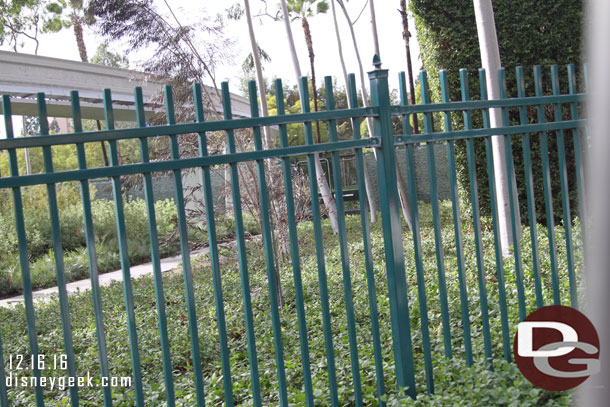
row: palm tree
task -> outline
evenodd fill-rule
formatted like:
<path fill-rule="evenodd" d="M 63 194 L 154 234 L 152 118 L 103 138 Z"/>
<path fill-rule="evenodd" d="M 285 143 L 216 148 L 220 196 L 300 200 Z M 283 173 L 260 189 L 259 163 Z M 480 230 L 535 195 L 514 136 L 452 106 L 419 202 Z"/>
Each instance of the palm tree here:
<path fill-rule="evenodd" d="M 313 5 L 317 3 L 317 12 L 325 12 L 328 7 L 326 1 L 310 0 L 290 0 L 291 10 L 299 14 L 303 20 L 303 27 L 310 58 L 312 70 L 312 85 L 314 97 L 314 110 L 317 110 L 317 103 L 315 83 L 315 72 L 313 69 L 313 60 L 314 56 L 311 35 L 307 18 L 313 16 Z M 336 204 L 328 183 L 324 175 L 324 171 L 318 154 L 315 154 L 315 165 L 318 185 L 325 205 L 328 211 L 328 214 L 334 233 L 338 233 L 338 228 Z M 290 49 L 297 81 L 300 85 L 301 71 L 300 66 L 290 25 L 290 16 L 288 6 L 286 0 L 281 0 L 281 6 L 286 29 L 287 37 Z"/>

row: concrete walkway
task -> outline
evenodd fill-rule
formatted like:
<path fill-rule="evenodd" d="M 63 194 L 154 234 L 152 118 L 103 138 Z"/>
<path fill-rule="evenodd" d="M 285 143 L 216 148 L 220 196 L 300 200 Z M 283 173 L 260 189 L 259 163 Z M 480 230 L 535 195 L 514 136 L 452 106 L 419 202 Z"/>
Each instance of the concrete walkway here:
<path fill-rule="evenodd" d="M 91 285 L 90 278 L 69 283 L 66 287 L 69 295 L 89 290 L 91 289 Z M 152 263 L 146 263 L 136 266 L 132 266 L 130 269 L 132 280 L 154 273 Z M 123 282 L 122 270 L 105 273 L 99 275 L 99 282 L 100 286 L 108 286 L 114 281 Z M 160 260 L 162 272 L 166 272 L 176 268 L 182 263 L 182 256 L 178 255 Z M 38 301 L 48 299 L 59 292 L 57 286 L 32 292 L 34 301 Z M 0 300 L 0 307 L 7 308 L 23 302 L 24 297 L 22 295 L 14 297 Z M 191 259 L 209 252 L 209 248 L 204 248 L 191 252 Z"/>

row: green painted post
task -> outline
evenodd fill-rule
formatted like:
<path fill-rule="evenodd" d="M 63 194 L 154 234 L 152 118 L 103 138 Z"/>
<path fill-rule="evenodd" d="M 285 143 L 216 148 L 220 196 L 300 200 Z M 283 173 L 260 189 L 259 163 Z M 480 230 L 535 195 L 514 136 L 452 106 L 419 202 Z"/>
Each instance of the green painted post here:
<path fill-rule="evenodd" d="M 297 225 L 295 214 L 295 208 L 293 187 L 292 180 L 292 171 L 289 157 L 285 156 L 281 158 L 282 164 L 286 203 L 287 219 L 289 234 L 292 266 L 298 324 L 305 397 L 305 402 L 308 407 L 314 407 L 314 402 L 313 387 L 311 373 L 306 315 L 301 272 L 301 267 L 298 242 Z M 275 84 L 276 107 L 278 116 L 285 116 L 283 87 L 280 79 L 276 79 Z M 283 149 L 289 145 L 288 139 L 287 128 L 284 124 L 279 126 L 280 140 L 280 145 Z"/>
<path fill-rule="evenodd" d="M 2 341 L 1 328 L 0 330 L 0 407 L 9 407 L 8 400 L 8 396 L 6 384 L 6 376 L 5 372 L 4 363 L 3 346 Z"/>
<path fill-rule="evenodd" d="M 84 228 L 87 250 L 90 275 L 91 289 L 99 357 L 101 377 L 110 378 L 102 305 L 100 289 L 99 278 L 93 221 L 92 217 L 90 191 L 88 181 L 83 179 L 80 183 L 81 187 L 81 196 L 83 208 Z M 77 91 L 71 91 L 71 98 L 73 125 L 75 133 L 82 133 L 82 118 L 80 106 L 79 95 Z M 83 143 L 77 143 L 76 145 L 79 170 L 83 170 L 87 168 L 85 148 Z M 104 386 L 102 390 L 104 402 L 104 407 L 112 407 L 112 401 L 111 386 Z"/>
<path fill-rule="evenodd" d="M 208 241 L 214 291 L 216 316 L 217 320 L 219 342 L 224 388 L 224 398 L 226 407 L 232 407 L 234 403 L 230 362 L 230 356 L 228 345 L 223 297 L 222 282 L 220 267 L 217 236 L 214 212 L 214 204 L 212 192 L 211 176 L 209 166 L 202 167 L 202 175 L 206 221 L 208 233 Z M 196 83 L 193 89 L 196 120 L 199 124 L 205 122 L 201 85 Z M 208 157 L 206 134 L 205 132 L 199 132 L 199 145 L 200 157 Z M 250 353 L 253 346 L 254 338 L 253 330 L 247 333 L 248 347 Z"/>
<path fill-rule="evenodd" d="M 479 298 L 481 313 L 481 322 L 483 338 L 485 360 L 489 368 L 493 370 L 493 358 L 491 346 L 491 339 L 487 295 L 485 266 L 482 239 L 479 202 L 478 193 L 478 185 L 476 169 L 476 158 L 474 140 L 469 137 L 466 142 L 471 204 L 473 219 L 475 247 L 477 267 L 477 275 L 479 290 Z M 460 69 L 460 76 L 462 101 L 466 102 L 470 100 L 469 94 L 468 75 L 466 69 Z M 472 112 L 469 110 L 464 110 L 463 114 L 465 126 L 467 131 L 472 129 Z"/>
<path fill-rule="evenodd" d="M 323 322 L 327 363 L 329 387 L 331 400 L 331 405 L 335 407 L 339 405 L 335 361 L 328 289 L 325 261 L 324 257 L 323 236 L 321 226 L 320 205 L 318 194 L 318 187 L 315 164 L 315 158 L 314 154 L 308 154 L 307 159 L 309 186 L 311 197 L 312 220 L 314 231 L 314 238 L 316 249 L 318 275 Z M 301 105 L 304 113 L 309 113 L 310 109 L 308 87 L 308 81 L 306 77 L 300 78 L 301 100 Z M 307 145 L 314 145 L 311 122 L 304 122 L 305 141 Z"/>
<path fill-rule="evenodd" d="M 445 357 L 449 359 L 452 359 L 451 336 L 451 328 L 449 318 L 448 298 L 447 294 L 445 274 L 444 252 L 442 238 L 442 229 L 437 186 L 436 163 L 433 143 L 429 142 L 426 146 L 428 171 L 430 187 L 430 195 L 433 219 L 433 225 L 435 240 L 435 247 L 437 267 L 439 299 L 440 299 Z M 420 71 L 420 87 L 422 104 L 431 104 L 427 75 L 426 71 Z M 434 129 L 432 113 L 424 113 L 424 125 L 425 133 L 433 133 Z"/>
<path fill-rule="evenodd" d="M 64 344 L 64 349 L 66 353 L 67 369 L 68 376 L 77 377 L 72 334 L 69 312 L 68 296 L 66 287 L 64 261 L 58 204 L 57 203 L 56 187 L 54 183 L 47 184 L 47 185 L 47 194 L 49 206 L 49 214 L 51 226 L 51 232 L 53 243 L 53 251 L 55 262 L 56 274 L 63 334 Z M 45 97 L 44 93 L 37 93 L 38 114 L 40 125 L 40 132 L 41 136 L 49 137 L 49 129 Z M 43 156 L 45 173 L 54 173 L 51 147 L 46 145 L 43 149 Z M 69 386 L 70 402 L 72 407 L 78 407 L 79 403 L 78 392 L 78 385 Z"/>
<path fill-rule="evenodd" d="M 512 235 L 513 237 L 513 250 L 515 270 L 515 279 L 517 288 L 519 315 L 521 322 L 527 317 L 525 301 L 525 295 L 523 283 L 523 274 L 520 239 L 521 233 L 520 215 L 517 192 L 511 185 L 516 184 L 512 148 L 512 138 L 509 133 L 505 137 L 505 159 L 508 182 L 511 187 L 508 187 Z M 498 79 L 501 99 L 508 99 L 506 87 L 506 74 L 504 68 L 499 68 L 498 73 Z M 509 112 L 507 108 L 502 108 L 502 124 L 505 128 L 510 126 Z"/>
<path fill-rule="evenodd" d="M 568 177 L 565 146 L 565 135 L 563 130 L 559 130 L 556 134 L 557 146 L 559 161 L 560 182 L 562 201 L 563 221 L 564 225 L 569 284 L 570 296 L 570 305 L 576 309 L 578 306 L 578 297 L 574 266 L 574 262 L 571 223 L 571 209 L 569 193 Z M 551 69 L 552 91 L 554 96 L 559 96 L 560 92 L 559 77 L 557 65 L 552 65 Z M 554 118 L 556 122 L 563 121 L 562 106 L 559 102 L 553 105 L 554 113 Z"/>
<path fill-rule="evenodd" d="M 281 324 L 279 309 L 280 282 L 274 259 L 273 248 L 272 228 L 270 216 L 270 204 L 264 164 L 264 160 L 257 160 L 257 181 L 258 185 L 264 250 L 271 310 L 271 319 L 274 336 L 274 345 L 280 401 L 280 406 L 288 406 L 288 399 Z M 257 98 L 256 81 L 249 81 L 250 113 L 253 118 L 259 117 Z M 223 94 L 223 104 L 225 111 L 230 113 L 230 96 L 227 82 L 223 82 L 222 86 Z M 255 149 L 259 151 L 263 149 L 261 136 L 260 127 L 253 127 Z M 228 151 L 233 154 L 236 151 Z"/>
<path fill-rule="evenodd" d="M 521 134 L 524 165 L 524 174 L 526 185 L 526 189 L 530 234 L 534 280 L 536 300 L 536 308 L 538 309 L 544 306 L 544 297 L 542 292 L 542 288 L 540 272 L 540 266 L 537 229 L 535 197 L 531 155 L 530 133 Z M 520 100 L 526 98 L 523 67 L 519 66 L 516 69 L 517 95 Z M 519 106 L 520 125 L 527 125 L 529 121 L 526 106 Z"/>
<path fill-rule="evenodd" d="M 385 246 L 385 263 L 387 272 L 394 353 L 397 386 L 400 391 L 406 388 L 406 392 L 415 400 L 416 395 L 415 378 L 413 362 L 413 352 L 409 314 L 402 235 L 402 223 L 399 212 L 400 204 L 397 187 L 396 168 L 388 83 L 388 70 L 381 69 L 381 63 L 377 54 L 374 59 L 375 70 L 369 73 L 372 106 L 377 107 L 380 116 L 373 118 L 375 134 L 381 135 L 381 147 L 378 147 L 377 164 L 379 183 L 380 205 Z"/>
<path fill-rule="evenodd" d="M 587 215 L 585 198 L 586 194 L 586 186 L 584 177 L 583 154 L 582 146 L 581 142 L 582 138 L 581 132 L 579 128 L 573 130 L 573 141 L 576 177 L 579 217 L 580 221 L 581 235 L 584 257 L 586 258 L 587 243 L 586 234 Z M 574 95 L 578 93 L 576 82 L 575 65 L 571 64 L 568 67 L 569 94 Z M 579 120 L 578 103 L 574 102 L 570 104 L 570 112 L 572 120 Z"/>
<path fill-rule="evenodd" d="M 548 134 L 544 130 L 540 136 L 540 147 L 542 162 L 543 185 L 547 225 L 551 267 L 553 299 L 554 305 L 561 305 L 558 271 L 557 258 L 554 227 L 554 215 L 551 185 L 551 178 L 549 158 L 548 139 Z M 537 64 L 534 68 L 535 93 L 537 97 L 543 97 L 542 78 L 541 67 Z M 545 112 L 545 106 L 542 104 L 537 106 L 537 118 L 539 123 L 546 123 Z"/>
<path fill-rule="evenodd" d="M 19 187 L 12 188 L 14 208 L 15 225 L 18 241 L 18 247 L 20 263 L 27 327 L 29 347 L 30 354 L 34 359 L 38 358 L 39 352 L 37 335 L 35 323 L 35 315 L 33 303 L 32 286 L 30 272 L 29 258 L 21 192 Z M 5 127 L 5 132 L 7 139 L 14 139 L 12 120 L 12 110 L 9 95 L 3 95 L 2 100 L 3 112 Z M 41 373 L 36 363 L 33 368 L 33 374 L 37 379 L 37 386 L 35 387 L 36 407 L 44 407 L 44 397 L 40 381 Z M 19 177 L 18 163 L 15 149 L 8 149 L 9 159 L 10 177 Z"/>
<path fill-rule="evenodd" d="M 463 240 L 461 224 L 460 204 L 457 175 L 454 141 L 449 139 L 447 143 L 448 149 L 448 158 L 450 182 L 450 189 L 452 205 L 454 229 L 454 233 L 456 244 L 456 257 L 461 306 L 465 356 L 467 366 L 472 366 L 473 362 L 470 319 L 467 283 L 465 272 L 463 249 Z M 441 70 L 440 74 L 442 101 L 444 103 L 450 103 L 450 96 L 447 70 Z M 444 114 L 445 131 L 453 131 L 451 113 L 447 110 Z M 403 86 L 401 86 L 401 101 L 404 93 L 404 99 L 406 102 L 406 86 L 403 92 Z M 403 72 L 401 77 L 403 85 L 405 84 Z"/>
<path fill-rule="evenodd" d="M 491 137 L 485 137 L 485 142 L 490 200 L 494 238 L 494 243 L 496 263 L 496 272 L 498 287 L 501 325 L 504 356 L 505 360 L 510 361 L 512 353 L 511 340 L 509 330 L 508 314 L 503 266 L 503 260 L 498 218 L 498 213 L 496 195 L 495 172 Z M 481 93 L 481 100 L 488 100 L 485 76 L 485 70 L 481 68 L 479 71 L 479 81 Z M 490 128 L 489 109 L 482 110 L 484 128 Z"/>
<path fill-rule="evenodd" d="M 356 329 L 353 296 L 349 258 L 349 252 L 345 219 L 345 213 L 340 159 L 338 151 L 332 151 L 332 167 L 337 210 L 337 217 L 343 278 L 344 297 L 348 330 L 348 339 L 349 343 L 352 372 L 352 382 L 354 390 L 354 402 L 356 406 L 363 406 L 362 389 L 358 356 L 358 345 L 356 335 Z M 328 76 L 325 78 L 326 100 L 327 110 L 331 111 L 335 109 L 333 90 L 332 77 Z M 338 141 L 336 120 L 330 120 L 328 124 L 329 134 L 329 141 L 334 142 Z"/>
<path fill-rule="evenodd" d="M 133 374 L 136 406 L 139 407 L 144 407 L 144 397 L 137 331 L 137 326 L 130 269 L 123 202 L 122 189 L 119 175 L 112 176 L 113 193 L 118 241 L 123 283 L 123 288 L 128 330 Z M 114 129 L 114 118 L 112 106 L 112 98 L 110 89 L 104 89 L 103 95 L 106 126 L 109 130 Z M 109 141 L 110 151 L 110 161 L 111 167 L 119 167 L 117 144 L 116 140 Z"/>
<path fill-rule="evenodd" d="M 373 344 L 377 386 L 379 404 L 383 406 L 387 405 L 382 397 L 386 394 L 383 369 L 383 363 L 379 322 L 373 258 L 371 246 L 369 213 L 368 210 L 368 202 L 364 176 L 364 156 L 361 148 L 355 149 L 356 167 L 360 208 L 361 224 L 363 239 L 363 245 L 367 283 L 372 338 Z M 348 74 L 348 96 L 350 99 L 352 107 L 358 106 L 357 91 L 355 78 L 355 74 Z M 361 139 L 360 126 L 361 118 L 352 118 L 352 128 L 354 140 Z"/>
<path fill-rule="evenodd" d="M 433 371 L 430 340 L 426 291 L 425 272 L 423 264 L 423 257 L 418 209 L 417 191 L 415 171 L 414 146 L 411 142 L 405 145 L 405 156 L 408 178 L 408 193 L 410 201 L 410 212 L 412 223 L 413 253 L 416 267 L 417 291 L 419 306 L 422 342 L 427 391 L 432 394 L 434 390 L 433 381 Z M 411 137 L 411 129 L 410 125 L 403 125 L 403 133 L 404 137 Z"/>

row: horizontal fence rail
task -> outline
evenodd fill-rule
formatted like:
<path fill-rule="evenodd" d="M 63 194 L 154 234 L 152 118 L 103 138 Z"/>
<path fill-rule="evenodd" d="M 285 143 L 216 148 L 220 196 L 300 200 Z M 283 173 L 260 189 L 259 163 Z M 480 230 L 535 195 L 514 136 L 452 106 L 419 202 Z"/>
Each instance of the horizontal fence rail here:
<path fill-rule="evenodd" d="M 376 69 L 369 73 L 372 107 L 358 107 L 355 75 L 349 75 L 346 94 L 352 108 L 337 109 L 332 79 L 325 78 L 324 111 L 311 112 L 306 77 L 300 82 L 302 113 L 287 114 L 282 81 L 274 81 L 277 116 L 259 117 L 256 83 L 248 83 L 251 118 L 233 120 L 228 82 L 220 88 L 224 118 L 208 122 L 200 85 L 193 86 L 192 123 L 177 123 L 172 88 L 165 87 L 165 125 L 146 123 L 141 88 L 135 88 L 136 127 L 116 128 L 111 90 L 104 90 L 105 130 L 84 131 L 78 92 L 71 92 L 73 134 L 50 134 L 44 93 L 37 94 L 40 136 L 15 137 L 10 97 L 2 96 L 6 137 L 0 143 L 11 173 L 0 176 L 0 194 L 10 190 L 12 212 L 1 215 L 12 221 L 24 306 L 1 311 L 0 334 L 0 405 L 85 405 L 308 405 L 384 405 L 395 399 L 442 391 L 433 379 L 443 363 L 454 359 L 492 369 L 499 363 L 511 362 L 514 327 L 532 311 L 550 303 L 578 306 L 587 219 L 586 193 L 587 119 L 581 118 L 585 93 L 580 91 L 576 67 L 567 66 L 567 81 L 562 82 L 558 66 L 550 66 L 550 87 L 543 82 L 541 66 L 534 67 L 531 81 L 521 66 L 509 75 L 503 67 L 496 73 L 502 99 L 488 101 L 484 69 L 475 78 L 462 69 L 456 82 L 445 70 L 430 79 L 425 71 L 420 74 L 421 105 L 409 105 L 404 72 L 399 75 L 400 104 L 391 106 L 387 72 L 376 58 Z M 89 182 L 102 177 L 112 180 L 113 248 L 121 262 L 123 307 L 118 328 L 109 289 L 99 286 L 101 244 Z M 26 373 L 38 385 L 25 389 L 29 401 L 21 401 L 20 389 L 6 384 L 6 378 L 25 373 L 15 370 L 13 359 L 19 352 L 34 361 L 52 349 L 65 356 L 65 376 L 84 376 L 83 364 L 97 366 L 96 381 L 128 371 L 129 387 L 72 385 L 61 391 L 40 385 L 48 371 L 35 362 Z M 23 199 L 38 185 L 45 185 L 51 239 L 49 252 L 59 299 L 37 303 L 33 288 L 36 260 L 32 255 L 31 213 Z M 63 228 L 58 193 L 73 182 L 80 190 L 83 244 L 91 287 L 88 296 L 68 296 L 67 233 Z M 174 273 L 162 274 L 162 213 L 155 204 L 154 174 L 169 173 L 173 190 L 172 241 L 180 258 L 180 294 L 174 290 Z M 133 239 L 125 190 L 134 177 L 143 188 L 146 228 L 140 242 Z M 211 168 L 225 168 L 232 244 L 221 239 L 225 220 L 215 206 Z M 132 281 L 132 250 L 143 243 L 153 270 L 147 295 L 143 280 Z M 337 224 L 318 192 L 326 176 L 318 160 L 323 153 L 333 180 L 332 200 Z M 37 173 L 21 175 L 19 153 L 42 149 L 43 169 Z M 109 145 L 109 166 L 89 167 L 86 146 L 96 141 Z M 430 204 L 418 200 L 416 149 L 423 149 Z M 75 146 L 75 169 L 54 171 L 54 147 Z M 197 175 L 202 216 L 195 220 L 184 179 L 191 170 Z M 448 202 L 440 202 L 439 147 L 446 148 Z M 193 261 L 194 231 L 204 223 L 206 258 Z M 342 163 L 345 154 L 355 157 L 355 185 L 346 185 Z M 123 164 L 119 147 L 130 140 L 136 142 L 139 158 Z M 369 176 L 376 177 L 379 208 L 369 207 Z M 494 137 L 502 138 L 504 168 L 496 168 Z M 365 171 L 364 149 L 376 149 L 376 169 Z M 510 247 L 501 247 L 500 224 L 505 221 L 513 237 Z M 258 214 L 256 237 L 249 232 L 247 211 L 252 206 Z M 323 122 L 328 142 L 314 142 L 315 122 Z M 291 146 L 289 135 L 299 125 L 305 143 Z M 506 218 L 502 218 L 498 197 L 504 188 L 507 194 Z M 92 329 L 91 338 L 82 336 L 84 307 Z M 225 154 L 208 152 L 221 133 Z M 49 343 L 46 333 L 61 329 L 62 343 Z M 275 147 L 263 148 L 267 131 L 275 131 Z M 346 190 L 357 193 L 357 211 L 344 198 Z M 423 121 L 424 133 L 413 134 L 411 120 Z M 167 155 L 157 158 L 158 139 L 165 143 Z M 507 186 L 496 184 L 495 172 L 506 174 Z M 492 128 L 490 117 L 498 111 L 502 126 Z M 369 222 L 373 211 L 381 211 L 380 225 Z M 370 121 L 368 138 L 361 135 L 361 123 Z M 290 159 L 299 156 L 307 165 L 300 170 Z M 193 135 L 197 146 L 182 144 L 185 135 Z M 114 356 L 118 348 L 128 349 L 120 361 Z M 51 307 L 58 326 L 48 326 Z M 142 322 L 147 308 L 154 309 L 153 316 Z M 149 324 L 158 324 L 152 340 Z M 440 89 L 429 89 L 432 79 Z"/>

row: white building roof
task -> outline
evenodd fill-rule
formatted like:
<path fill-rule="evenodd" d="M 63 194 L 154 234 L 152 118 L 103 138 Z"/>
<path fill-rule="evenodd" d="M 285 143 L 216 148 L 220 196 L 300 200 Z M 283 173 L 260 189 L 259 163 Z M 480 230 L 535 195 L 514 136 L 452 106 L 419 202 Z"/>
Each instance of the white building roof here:
<path fill-rule="evenodd" d="M 48 117 L 71 117 L 70 93 L 73 89 L 79 91 L 82 115 L 87 119 L 104 119 L 103 98 L 103 89 L 108 88 L 112 90 L 113 106 L 116 121 L 135 121 L 134 87 L 142 86 L 146 115 L 158 110 L 164 110 L 163 106 L 152 102 L 154 96 L 160 93 L 164 84 L 159 78 L 153 75 L 131 70 L 61 59 L 4 51 L 0 51 L 0 95 L 6 94 L 11 96 L 12 113 L 16 115 L 37 116 L 37 108 L 36 93 L 42 92 L 46 93 Z M 250 117 L 249 100 L 241 96 L 231 93 L 231 102 L 233 114 L 236 118 Z M 215 88 L 206 86 L 218 113 L 222 114 L 221 102 L 217 100 Z M 0 115 L 3 108 L 0 104 Z"/>

